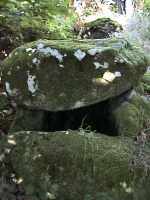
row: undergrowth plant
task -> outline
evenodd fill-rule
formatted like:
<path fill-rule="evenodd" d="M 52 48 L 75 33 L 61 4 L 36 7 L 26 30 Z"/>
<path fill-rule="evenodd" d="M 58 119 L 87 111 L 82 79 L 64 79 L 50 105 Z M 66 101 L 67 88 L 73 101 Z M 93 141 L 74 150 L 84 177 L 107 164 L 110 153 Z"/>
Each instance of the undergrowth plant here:
<path fill-rule="evenodd" d="M 25 0 L 27 1 L 20 0 L 22 1 L 14 0 L 8 0 L 6 1 L 1 1 L 0 8 L 0 24 L 5 24 L 10 27 L 18 30 L 18 29 L 22 30 L 23 29 L 31 28 L 34 30 L 43 32 L 44 34 L 48 33 L 48 37 L 49 37 L 53 34 L 54 39 L 60 38 L 63 39 L 67 37 L 71 37 L 72 26 L 74 22 L 75 18 L 75 16 L 69 7 L 69 0 L 42 0 L 44 1 L 38 0 Z"/>

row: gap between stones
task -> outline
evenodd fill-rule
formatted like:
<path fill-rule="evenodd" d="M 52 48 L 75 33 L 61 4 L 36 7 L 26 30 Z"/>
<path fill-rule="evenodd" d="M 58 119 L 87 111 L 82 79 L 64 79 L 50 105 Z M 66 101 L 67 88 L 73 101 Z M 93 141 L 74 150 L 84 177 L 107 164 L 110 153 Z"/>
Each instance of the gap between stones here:
<path fill-rule="evenodd" d="M 96 132 L 114 136 L 117 135 L 117 130 L 115 126 L 115 123 L 111 116 L 110 112 L 110 108 L 109 101 L 111 100 L 107 100 L 96 104 L 85 107 L 80 108 L 71 110 L 54 112 L 46 111 L 45 113 L 45 117 L 43 125 L 43 129 L 42 131 L 50 132 L 59 131 L 65 131 L 69 129 L 74 130 L 76 130 L 80 128 L 86 129 L 90 131 L 94 131 Z"/>

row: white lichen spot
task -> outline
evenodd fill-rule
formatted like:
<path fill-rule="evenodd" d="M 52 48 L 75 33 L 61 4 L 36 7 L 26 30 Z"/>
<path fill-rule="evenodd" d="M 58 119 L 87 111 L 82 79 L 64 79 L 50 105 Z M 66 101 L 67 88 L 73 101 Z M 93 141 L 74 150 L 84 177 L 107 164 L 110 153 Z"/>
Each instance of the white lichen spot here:
<path fill-rule="evenodd" d="M 93 63 L 96 67 L 96 69 L 103 68 L 103 69 L 107 69 L 109 67 L 109 63 L 105 62 L 103 63 L 105 64 L 100 64 L 99 62 L 95 62 Z"/>
<path fill-rule="evenodd" d="M 8 71 L 7 74 L 8 75 L 10 76 L 12 74 L 11 71 Z"/>
<path fill-rule="evenodd" d="M 36 58 L 33 58 L 32 63 L 38 65 L 40 64 L 40 60 Z"/>
<path fill-rule="evenodd" d="M 85 34 L 83 36 L 84 39 L 88 37 L 87 36 L 89 35 Z"/>
<path fill-rule="evenodd" d="M 40 154 L 37 154 L 33 156 L 33 160 L 35 160 L 43 156 L 39 153 Z"/>
<path fill-rule="evenodd" d="M 33 48 L 28 48 L 27 47 L 26 52 L 30 54 L 27 55 L 31 56 L 32 54 L 30 53 L 33 53 L 37 50 Z"/>
<path fill-rule="evenodd" d="M 19 70 L 20 68 L 20 66 L 16 66 L 16 69 Z"/>
<path fill-rule="evenodd" d="M 119 63 L 121 59 L 122 61 L 124 60 L 117 57 L 115 57 L 114 60 L 115 63 Z"/>
<path fill-rule="evenodd" d="M 65 134 L 68 135 L 69 133 L 69 131 L 65 131 Z"/>
<path fill-rule="evenodd" d="M 38 42 L 37 47 L 38 50 L 44 48 L 44 44 L 43 43 L 39 43 Z"/>
<path fill-rule="evenodd" d="M 132 193 L 133 191 L 131 187 L 128 187 L 127 183 L 125 182 L 121 182 L 120 184 L 127 194 L 128 193 Z"/>
<path fill-rule="evenodd" d="M 95 69 L 99 69 L 101 66 L 102 65 L 98 62 L 94 62 L 93 64 L 95 65 Z"/>
<path fill-rule="evenodd" d="M 32 61 L 33 64 L 37 64 L 36 63 L 38 59 L 36 58 L 35 57 Z"/>
<path fill-rule="evenodd" d="M 63 57 L 65 56 L 61 54 L 57 49 L 53 49 L 49 47 L 45 47 L 47 48 L 42 48 L 38 49 L 39 52 L 44 54 L 48 56 L 49 55 L 53 56 L 59 60 L 59 62 L 63 62 Z"/>
<path fill-rule="evenodd" d="M 60 68 L 64 68 L 64 65 L 60 64 L 59 65 Z"/>
<path fill-rule="evenodd" d="M 109 82 L 115 81 L 114 80 L 116 77 L 114 73 L 107 71 L 103 74 L 103 79 Z"/>
<path fill-rule="evenodd" d="M 10 148 L 5 148 L 5 153 L 8 154 L 12 151 L 11 150 Z"/>
<path fill-rule="evenodd" d="M 80 62 L 86 55 L 87 54 L 79 49 L 74 53 L 74 55 Z"/>
<path fill-rule="evenodd" d="M 15 52 L 14 55 L 18 55 L 18 52 Z"/>
<path fill-rule="evenodd" d="M 104 62 L 103 68 L 106 69 L 109 67 L 109 63 L 108 62 Z"/>
<path fill-rule="evenodd" d="M 53 194 L 49 192 L 47 192 L 47 198 L 51 200 L 55 200 L 56 198 L 57 197 Z"/>
<path fill-rule="evenodd" d="M 119 63 L 124 63 L 124 60 L 122 59 L 118 60 L 121 62 Z"/>
<path fill-rule="evenodd" d="M 32 53 L 34 53 L 36 50 L 37 49 L 32 49 Z"/>
<path fill-rule="evenodd" d="M 91 34 L 90 30 L 88 33 L 88 36 L 92 35 Z"/>
<path fill-rule="evenodd" d="M 12 145 L 16 145 L 16 141 L 13 139 L 8 139 L 8 143 Z"/>
<path fill-rule="evenodd" d="M 17 184 L 21 184 L 23 182 L 23 178 L 21 177 L 17 179 L 16 182 Z"/>
<path fill-rule="evenodd" d="M 44 54 L 45 55 L 49 55 L 51 50 L 51 48 L 50 47 L 47 47 L 43 48 L 39 48 L 38 50 L 39 52 Z"/>
<path fill-rule="evenodd" d="M 33 95 L 38 89 L 38 84 L 36 78 L 36 76 L 35 75 L 31 75 L 29 74 L 31 73 L 27 72 L 28 77 L 27 81 L 28 89 Z"/>
<path fill-rule="evenodd" d="M 31 52 L 32 50 L 32 48 L 28 48 L 27 47 L 26 52 Z"/>
<path fill-rule="evenodd" d="M 59 61 L 60 62 L 64 61 L 63 60 L 63 55 L 56 49 L 51 49 L 50 52 L 52 56 L 56 57 Z"/>
<path fill-rule="evenodd" d="M 89 49 L 88 52 L 88 54 L 94 56 L 97 52 L 97 48 L 92 48 L 94 49 Z"/>
<path fill-rule="evenodd" d="M 150 65 L 149 67 L 148 65 L 147 70 L 147 71 L 145 72 L 150 73 Z"/>
<path fill-rule="evenodd" d="M 11 91 L 10 83 L 8 82 L 5 83 L 6 92 L 10 95 L 12 95 L 12 89 Z"/>
<path fill-rule="evenodd" d="M 78 101 L 74 104 L 73 108 L 79 108 L 85 105 L 83 101 Z"/>
<path fill-rule="evenodd" d="M 17 178 L 13 175 L 12 177 L 12 181 L 17 184 L 21 184 L 23 181 L 23 179 L 21 178 Z"/>
<path fill-rule="evenodd" d="M 121 77 L 122 76 L 121 72 L 117 71 L 114 73 L 115 77 Z"/>

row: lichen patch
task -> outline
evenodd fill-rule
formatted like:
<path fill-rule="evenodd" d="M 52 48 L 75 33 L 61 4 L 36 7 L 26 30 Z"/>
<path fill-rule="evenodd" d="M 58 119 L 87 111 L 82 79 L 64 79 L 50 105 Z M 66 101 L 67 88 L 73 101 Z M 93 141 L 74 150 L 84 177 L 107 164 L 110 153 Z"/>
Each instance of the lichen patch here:
<path fill-rule="evenodd" d="M 35 52 L 37 50 L 34 48 L 27 48 L 26 51 L 27 53 L 31 53 L 30 54 Z"/>
<path fill-rule="evenodd" d="M 27 73 L 28 76 L 27 81 L 28 89 L 34 96 L 34 94 L 38 89 L 38 85 L 37 80 L 35 75 L 31 75 L 28 71 Z"/>
<path fill-rule="evenodd" d="M 44 44 L 43 43 L 39 43 L 38 42 L 37 47 L 38 50 L 44 48 Z"/>
<path fill-rule="evenodd" d="M 121 77 L 122 76 L 121 72 L 117 71 L 114 73 L 115 77 Z"/>
<path fill-rule="evenodd" d="M 85 52 L 80 50 L 79 48 L 74 54 L 74 55 L 80 62 L 86 55 L 86 53 Z"/>
<path fill-rule="evenodd" d="M 40 64 L 40 60 L 35 57 L 34 59 L 33 57 L 32 63 L 38 65 Z"/>
<path fill-rule="evenodd" d="M 148 65 L 147 70 L 147 71 L 145 72 L 150 73 L 150 65 L 149 67 Z"/>
<path fill-rule="evenodd" d="M 78 101 L 74 104 L 73 108 L 79 108 L 84 106 L 85 105 L 84 101 Z"/>
<path fill-rule="evenodd" d="M 32 51 L 32 48 L 28 48 L 27 47 L 26 52 L 28 52 Z"/>
<path fill-rule="evenodd" d="M 10 76 L 12 74 L 11 71 L 8 71 L 7 74 L 8 75 Z"/>
<path fill-rule="evenodd" d="M 47 56 L 50 55 L 56 58 L 56 60 L 57 58 L 59 62 L 63 62 L 63 59 L 64 55 L 63 55 L 56 49 L 54 49 L 50 47 L 44 47 L 46 48 L 42 48 L 38 49 L 38 52 L 42 53 Z"/>
<path fill-rule="evenodd" d="M 87 51 L 89 55 L 90 55 L 94 56 L 97 52 L 97 48 L 92 48 L 94 49 L 90 49 Z"/>
<path fill-rule="evenodd" d="M 105 62 L 103 63 L 105 64 L 101 64 L 98 62 L 94 62 L 93 64 L 95 65 L 95 69 L 104 68 L 102 69 L 107 69 L 109 67 L 109 63 Z"/>
<path fill-rule="evenodd" d="M 114 73 L 107 71 L 103 74 L 103 79 L 109 82 L 115 81 L 114 80 L 116 77 Z"/>
<path fill-rule="evenodd" d="M 64 65 L 60 64 L 59 65 L 60 68 L 64 68 Z"/>
<path fill-rule="evenodd" d="M 103 68 L 106 69 L 109 67 L 109 63 L 108 62 L 104 62 Z"/>
<path fill-rule="evenodd" d="M 9 82 L 5 82 L 5 84 L 6 92 L 11 96 L 12 95 L 12 91 L 10 85 L 10 83 Z"/>
<path fill-rule="evenodd" d="M 94 62 L 93 64 L 95 65 L 95 69 L 99 69 L 101 66 L 102 65 L 98 62 Z"/>

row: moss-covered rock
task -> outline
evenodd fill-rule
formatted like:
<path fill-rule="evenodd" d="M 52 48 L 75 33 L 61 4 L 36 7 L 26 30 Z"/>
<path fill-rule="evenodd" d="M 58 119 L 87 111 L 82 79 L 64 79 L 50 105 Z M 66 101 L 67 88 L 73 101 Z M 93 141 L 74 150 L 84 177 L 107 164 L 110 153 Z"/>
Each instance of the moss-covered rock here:
<path fill-rule="evenodd" d="M 61 200 L 83 200 L 91 199 L 89 200 L 98 199 L 108 193 L 112 198 L 115 193 L 115 199 L 124 199 L 124 197 L 132 197 L 134 192 L 133 187 L 137 184 L 139 180 L 144 179 L 144 165 L 131 167 L 130 164 L 133 158 L 133 150 L 132 146 L 133 144 L 131 140 L 126 138 L 122 138 L 110 137 L 102 135 L 94 135 L 91 133 L 87 133 L 82 130 L 79 133 L 78 131 L 70 132 L 72 131 L 51 133 L 33 132 L 19 132 L 0 141 L 1 145 L 1 149 L 9 149 L 7 156 L 7 165 L 11 166 L 15 175 L 15 182 L 24 186 L 28 199 L 33 200 L 33 199 L 40 200 L 54 199 Z"/>
<path fill-rule="evenodd" d="M 112 115 L 114 119 L 116 126 L 118 130 L 118 134 L 120 135 L 127 136 L 133 136 L 133 137 L 138 134 L 144 129 L 145 125 L 150 118 L 150 102 L 144 97 L 142 97 L 134 91 L 133 91 L 129 94 L 130 95 L 123 98 L 125 99 L 115 99 L 113 103 L 112 101 L 111 107 L 112 105 Z"/>
<path fill-rule="evenodd" d="M 79 29 L 79 33 L 82 38 L 95 39 L 109 38 L 112 34 L 112 33 L 121 31 L 122 29 L 121 25 L 117 22 L 112 20 L 109 18 L 99 18 L 94 21 L 89 22 L 84 24 L 84 27 L 82 27 Z"/>
<path fill-rule="evenodd" d="M 24 130 L 25 131 L 42 131 L 44 129 L 45 132 L 46 126 L 45 128 L 46 124 L 45 121 L 47 120 L 46 117 L 46 113 L 43 111 L 26 109 L 19 107 L 16 112 L 15 114 L 14 121 L 10 127 L 8 132 L 10 133 Z"/>
<path fill-rule="evenodd" d="M 108 39 L 104 40 L 70 41 L 39 41 L 27 44 L 16 49 L 12 53 L 2 64 L 2 70 L 3 74 L 2 79 L 5 89 L 9 96 L 14 98 L 19 105 L 24 105 L 29 108 L 47 110 L 51 111 L 66 110 L 77 108 L 103 101 L 107 99 L 121 94 L 137 84 L 144 72 L 147 65 L 147 61 L 142 50 L 137 47 L 130 45 L 126 40 L 116 39 Z"/>

